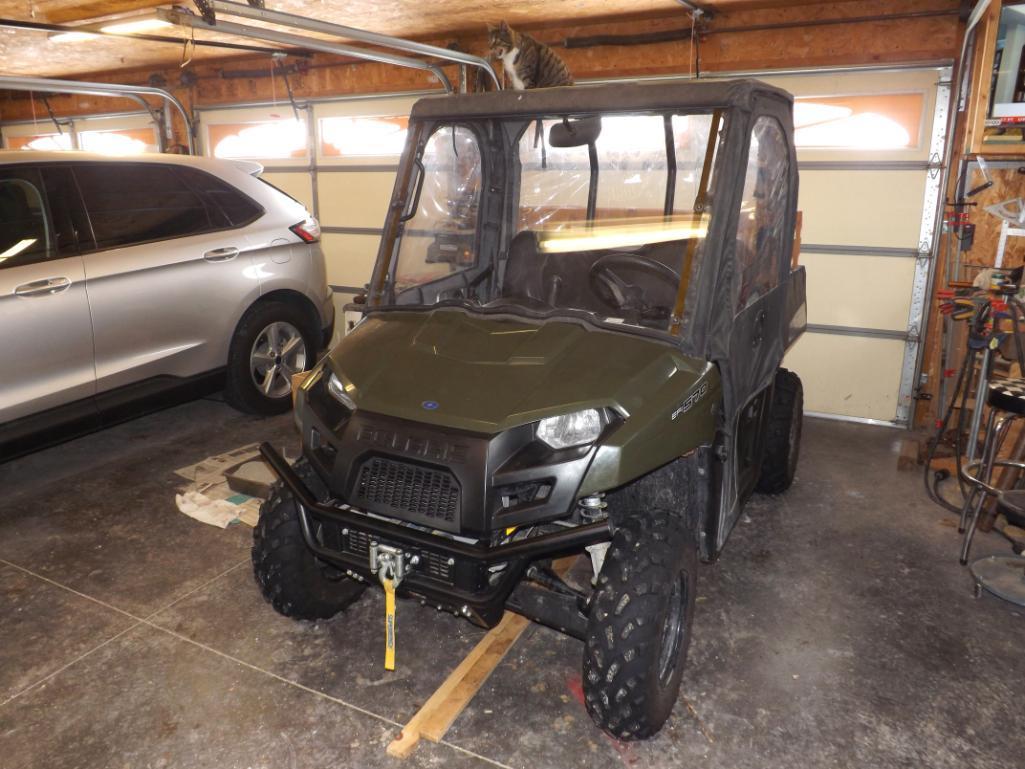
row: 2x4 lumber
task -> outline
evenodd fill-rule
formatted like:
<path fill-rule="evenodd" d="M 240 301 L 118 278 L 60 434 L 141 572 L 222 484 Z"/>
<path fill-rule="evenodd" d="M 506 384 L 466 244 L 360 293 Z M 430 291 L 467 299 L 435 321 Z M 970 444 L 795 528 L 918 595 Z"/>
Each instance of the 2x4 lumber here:
<path fill-rule="evenodd" d="M 503 659 L 509 650 L 531 623 L 528 619 L 507 611 L 498 625 L 491 629 L 459 664 L 405 726 L 398 736 L 387 746 L 387 753 L 393 757 L 406 758 L 414 749 L 422 737 L 438 743 Z M 557 560 L 554 564 L 554 571 L 561 576 L 568 572 L 577 559 L 576 555 Z"/>

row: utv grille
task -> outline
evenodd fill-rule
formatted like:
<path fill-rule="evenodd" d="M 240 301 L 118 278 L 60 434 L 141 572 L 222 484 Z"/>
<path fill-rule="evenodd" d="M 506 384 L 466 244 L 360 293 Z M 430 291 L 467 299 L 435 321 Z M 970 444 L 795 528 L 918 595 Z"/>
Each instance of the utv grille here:
<path fill-rule="evenodd" d="M 460 492 L 457 481 L 447 472 L 382 458 L 372 458 L 360 468 L 355 497 L 369 504 L 393 513 L 405 513 L 443 520 L 450 523 L 455 522 L 458 516 Z"/>

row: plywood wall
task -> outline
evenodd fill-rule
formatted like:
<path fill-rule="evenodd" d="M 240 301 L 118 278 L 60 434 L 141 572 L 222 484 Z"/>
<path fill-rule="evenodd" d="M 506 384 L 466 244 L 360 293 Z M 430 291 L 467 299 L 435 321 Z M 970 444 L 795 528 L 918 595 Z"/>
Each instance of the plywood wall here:
<path fill-rule="evenodd" d="M 967 261 L 988 266 L 993 264 L 997 251 L 1001 228 L 1001 219 L 985 210 L 988 206 L 1014 198 L 1025 197 L 1025 175 L 1014 168 L 990 169 L 989 174 L 995 185 L 970 199 L 977 205 L 968 209 L 970 222 L 975 224 L 976 230 L 972 249 L 966 254 Z M 1008 239 L 1005 250 L 1003 263 L 1005 267 L 1015 267 L 1025 264 L 1025 238 L 1014 237 Z M 975 167 L 965 188 L 970 189 L 982 184 L 984 180 L 981 172 Z"/>

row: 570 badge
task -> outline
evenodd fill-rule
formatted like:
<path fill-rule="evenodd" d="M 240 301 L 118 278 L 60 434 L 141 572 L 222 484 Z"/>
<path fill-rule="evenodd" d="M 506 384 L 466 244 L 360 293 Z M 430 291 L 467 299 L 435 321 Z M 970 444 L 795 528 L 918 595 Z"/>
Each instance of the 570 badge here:
<path fill-rule="evenodd" d="M 709 386 L 707 381 L 701 384 L 695 391 L 691 393 L 685 401 L 671 414 L 671 420 L 675 420 L 679 415 L 687 412 L 703 397 L 707 394 Z"/>

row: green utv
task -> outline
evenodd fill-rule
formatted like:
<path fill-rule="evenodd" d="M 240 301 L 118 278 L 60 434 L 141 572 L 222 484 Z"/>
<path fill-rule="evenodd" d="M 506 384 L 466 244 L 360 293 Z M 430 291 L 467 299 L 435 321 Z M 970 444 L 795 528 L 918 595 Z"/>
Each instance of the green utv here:
<path fill-rule="evenodd" d="M 307 377 L 297 392 L 296 419 L 302 433 L 302 458 L 291 467 L 266 443 L 261 452 L 282 482 L 262 509 L 252 553 L 256 579 L 277 612 L 300 619 L 330 618 L 375 583 L 492 628 L 507 609 L 582 640 L 585 704 L 596 725 L 619 739 L 644 739 L 659 731 L 677 699 L 694 614 L 698 559 L 716 559 L 751 492 L 782 493 L 792 482 L 798 457 L 803 404 L 800 379 L 779 366 L 786 350 L 806 327 L 805 272 L 791 264 L 798 186 L 790 94 L 755 81 L 619 84 L 423 98 L 415 104 L 371 284 L 362 300 L 363 318 Z M 552 567 L 553 558 L 588 551 L 593 579 L 561 578 Z"/>

